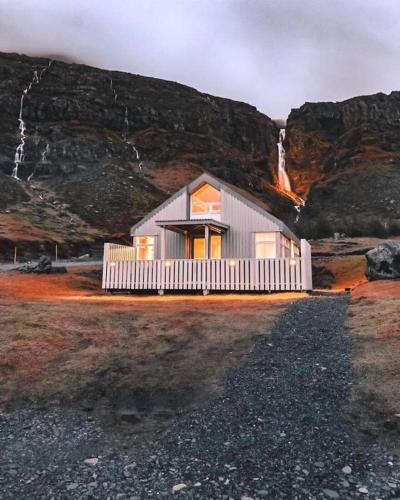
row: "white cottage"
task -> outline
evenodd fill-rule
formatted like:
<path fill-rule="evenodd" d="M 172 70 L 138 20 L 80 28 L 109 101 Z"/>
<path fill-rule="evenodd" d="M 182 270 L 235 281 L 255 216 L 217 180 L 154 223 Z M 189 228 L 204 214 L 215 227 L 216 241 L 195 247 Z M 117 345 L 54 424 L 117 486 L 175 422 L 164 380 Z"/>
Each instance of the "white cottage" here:
<path fill-rule="evenodd" d="M 133 246 L 106 244 L 104 253 L 103 288 L 107 290 L 157 290 L 161 294 L 166 290 L 202 290 L 205 294 L 212 290 L 280 291 L 287 290 L 312 290 L 310 246 L 306 240 L 299 240 L 284 223 L 269 213 L 266 206 L 258 199 L 243 190 L 210 175 L 204 174 L 190 184 L 182 188 L 131 228 Z"/>

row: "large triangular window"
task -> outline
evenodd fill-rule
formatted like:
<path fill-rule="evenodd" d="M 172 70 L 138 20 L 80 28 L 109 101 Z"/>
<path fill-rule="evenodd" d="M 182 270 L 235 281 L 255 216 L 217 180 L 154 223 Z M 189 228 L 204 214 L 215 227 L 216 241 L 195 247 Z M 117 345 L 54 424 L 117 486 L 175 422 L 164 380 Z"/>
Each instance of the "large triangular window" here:
<path fill-rule="evenodd" d="M 221 210 L 221 192 L 209 184 L 204 184 L 194 192 L 191 197 L 191 217 L 195 219 L 198 218 L 215 218 L 215 215 L 220 214 Z"/>

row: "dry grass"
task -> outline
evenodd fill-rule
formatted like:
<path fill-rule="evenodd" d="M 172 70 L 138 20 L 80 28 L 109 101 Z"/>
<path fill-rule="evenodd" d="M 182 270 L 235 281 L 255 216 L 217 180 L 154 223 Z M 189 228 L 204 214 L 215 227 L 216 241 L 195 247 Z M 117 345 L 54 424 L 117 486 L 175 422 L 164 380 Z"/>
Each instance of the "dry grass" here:
<path fill-rule="evenodd" d="M 89 408 L 109 416 L 131 408 L 143 415 L 151 415 L 155 412 L 168 413 L 200 404 L 217 393 L 225 370 L 240 361 L 259 338 L 266 335 L 287 301 L 299 298 L 301 294 L 266 296 L 176 296 L 156 297 L 104 296 L 99 290 L 97 282 L 80 275 L 75 270 L 67 275 L 57 276 L 33 276 L 0 274 L 0 310 L 2 327 L 0 333 L 0 401 L 3 406 L 12 405 L 28 400 L 39 401 L 43 404 L 59 403 Z"/>
<path fill-rule="evenodd" d="M 366 432 L 386 437 L 394 448 L 400 449 L 400 299 L 400 282 L 373 282 L 361 287 L 355 291 L 350 305 L 348 324 L 353 338 L 353 365 L 360 382 L 353 396 L 355 417 L 361 422 L 362 427 Z M 376 287 L 380 292 L 377 296 Z"/>
<path fill-rule="evenodd" d="M 355 287 L 365 282 L 366 282 L 365 272 L 366 262 L 365 256 L 360 256 L 357 255 L 353 256 L 338 256 L 325 258 L 313 259 L 313 263 L 317 265 L 326 267 L 334 276 L 334 282 L 332 285 L 332 291 L 336 290 L 341 291 L 347 288 L 353 289 Z"/>

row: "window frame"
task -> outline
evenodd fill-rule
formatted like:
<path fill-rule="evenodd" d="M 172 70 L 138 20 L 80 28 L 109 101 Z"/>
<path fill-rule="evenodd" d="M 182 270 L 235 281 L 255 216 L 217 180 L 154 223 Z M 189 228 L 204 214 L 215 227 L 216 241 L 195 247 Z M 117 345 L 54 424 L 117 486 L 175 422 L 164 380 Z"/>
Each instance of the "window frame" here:
<path fill-rule="evenodd" d="M 254 235 L 254 259 L 276 259 L 277 252 L 276 243 L 276 231 L 257 231 L 253 233 Z M 274 257 L 257 257 L 257 247 L 267 244 L 273 246 L 274 252 Z M 265 239 L 258 240 L 257 237 L 259 235 L 264 235 L 268 235 Z"/>
<path fill-rule="evenodd" d="M 292 256 L 291 241 L 285 234 L 281 233 L 280 234 L 279 244 L 280 246 L 280 257 L 283 258 L 289 258 Z"/>
<path fill-rule="evenodd" d="M 135 259 L 137 261 L 152 261 L 156 260 L 156 256 L 157 246 L 156 244 L 157 240 L 157 235 L 152 234 L 154 235 L 140 235 L 134 236 Z M 147 249 L 152 248 L 153 250 L 153 258 L 139 259 L 139 249 L 143 248 Z M 153 243 L 148 244 L 139 244 L 138 241 L 139 238 L 151 238 L 153 239 Z"/>
<path fill-rule="evenodd" d="M 222 194 L 221 190 L 209 183 L 205 183 L 200 186 L 190 193 L 189 206 L 190 204 L 190 219 L 209 218 L 220 218 L 222 211 Z M 219 193 L 219 201 L 204 202 L 200 201 L 195 201 L 194 196 L 200 191 L 208 187 L 209 187 Z M 194 204 L 195 205 L 206 208 L 202 211 L 193 211 Z M 219 206 L 219 210 L 214 208 L 215 204 Z"/>

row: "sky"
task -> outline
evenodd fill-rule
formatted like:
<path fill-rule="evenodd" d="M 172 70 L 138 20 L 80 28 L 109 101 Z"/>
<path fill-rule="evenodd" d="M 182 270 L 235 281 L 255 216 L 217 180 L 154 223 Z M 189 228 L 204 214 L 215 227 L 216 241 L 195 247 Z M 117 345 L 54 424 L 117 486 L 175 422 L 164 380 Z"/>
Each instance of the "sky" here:
<path fill-rule="evenodd" d="M 299 107 L 306 101 L 336 101 L 359 95 L 400 90 L 400 0 L 110 0 L 0 0 L 0 51 L 59 58 L 105 68 L 178 81 L 208 93 L 250 103 L 273 118 L 286 118 L 291 108 Z"/>

